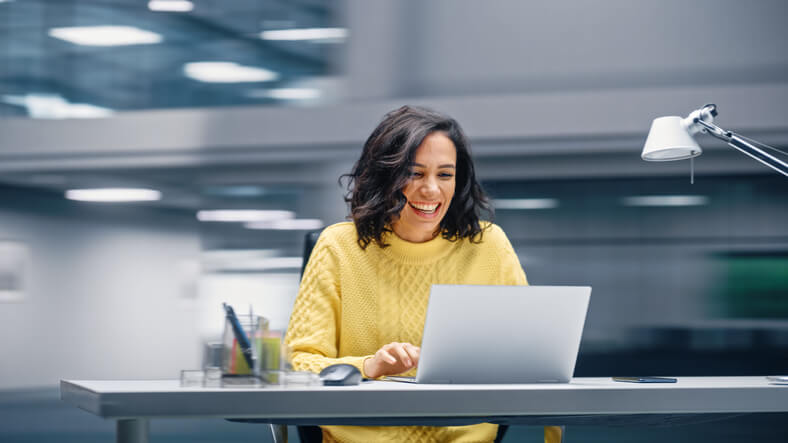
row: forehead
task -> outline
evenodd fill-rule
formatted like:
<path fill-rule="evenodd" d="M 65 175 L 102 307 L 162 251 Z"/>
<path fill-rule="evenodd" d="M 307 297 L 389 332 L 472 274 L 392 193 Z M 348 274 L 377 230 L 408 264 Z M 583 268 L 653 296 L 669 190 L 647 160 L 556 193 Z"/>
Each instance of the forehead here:
<path fill-rule="evenodd" d="M 447 135 L 441 132 L 434 132 L 426 136 L 415 152 L 414 163 L 427 166 L 450 164 L 455 165 L 457 155 L 455 145 Z"/>

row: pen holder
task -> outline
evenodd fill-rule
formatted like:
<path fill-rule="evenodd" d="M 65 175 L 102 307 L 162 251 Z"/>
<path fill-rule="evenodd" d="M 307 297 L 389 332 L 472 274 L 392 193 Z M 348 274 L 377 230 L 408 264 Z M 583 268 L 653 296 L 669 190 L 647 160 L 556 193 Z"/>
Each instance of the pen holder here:
<path fill-rule="evenodd" d="M 260 382 L 262 370 L 265 366 L 263 348 L 265 335 L 268 328 L 268 320 L 261 316 L 240 314 L 237 318 L 251 348 L 252 365 L 250 366 L 233 329 L 233 325 L 229 319 L 225 319 L 222 347 L 222 377 L 223 381 L 230 379 L 234 382 L 241 382 L 248 381 L 252 383 Z"/>
<path fill-rule="evenodd" d="M 283 374 L 293 371 L 290 362 L 289 347 L 285 344 L 283 331 L 269 331 L 264 332 L 263 359 L 263 377 L 266 382 L 270 384 L 282 384 L 283 380 Z"/>

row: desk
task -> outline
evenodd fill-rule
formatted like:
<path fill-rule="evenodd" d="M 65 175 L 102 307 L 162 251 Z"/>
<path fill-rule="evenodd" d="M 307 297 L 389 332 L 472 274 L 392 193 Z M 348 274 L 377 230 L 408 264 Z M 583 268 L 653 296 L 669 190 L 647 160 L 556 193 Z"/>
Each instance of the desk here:
<path fill-rule="evenodd" d="M 118 442 L 147 442 L 147 419 L 185 417 L 264 418 L 272 423 L 291 424 L 406 425 L 410 424 L 455 425 L 489 422 L 504 424 L 560 425 L 565 424 L 641 424 L 675 422 L 696 415 L 788 412 L 788 386 L 773 385 L 764 377 L 681 377 L 676 384 L 639 384 L 615 382 L 608 378 L 576 378 L 568 384 L 476 385 L 427 385 L 374 381 L 351 387 L 266 388 L 218 388 L 180 387 L 178 380 L 144 381 L 61 381 L 61 400 L 102 417 L 117 420 Z"/>

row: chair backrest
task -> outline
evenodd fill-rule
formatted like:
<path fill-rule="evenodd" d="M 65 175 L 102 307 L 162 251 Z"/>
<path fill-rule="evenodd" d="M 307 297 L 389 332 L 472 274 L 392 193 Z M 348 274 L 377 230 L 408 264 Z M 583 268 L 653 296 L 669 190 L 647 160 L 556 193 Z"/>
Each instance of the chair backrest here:
<path fill-rule="evenodd" d="M 303 255 L 302 253 L 303 260 L 300 273 L 301 277 L 303 277 L 303 274 L 308 261 L 311 256 L 311 253 L 323 229 L 320 230 L 312 231 L 306 233 L 304 241 Z"/>
<path fill-rule="evenodd" d="M 303 443 L 318 443 L 322 442 L 322 432 L 319 426 L 311 426 L 301 425 L 296 427 L 299 435 L 299 440 Z M 302 255 L 303 259 L 301 270 L 301 276 L 302 278 L 306 266 L 311 256 L 312 251 L 322 231 L 323 230 L 309 231 L 305 235 L 303 253 Z"/>

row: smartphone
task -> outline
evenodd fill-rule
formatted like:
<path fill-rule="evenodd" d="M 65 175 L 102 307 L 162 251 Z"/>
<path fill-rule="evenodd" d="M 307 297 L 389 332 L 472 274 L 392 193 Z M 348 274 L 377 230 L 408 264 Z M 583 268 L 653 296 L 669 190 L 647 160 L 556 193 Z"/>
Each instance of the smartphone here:
<path fill-rule="evenodd" d="M 773 382 L 784 383 L 788 383 L 788 376 L 767 376 L 767 379 Z"/>
<path fill-rule="evenodd" d="M 645 377 L 611 377 L 615 381 L 621 382 L 640 383 L 676 383 L 678 379 L 671 377 L 665 377 L 647 376 Z"/>

